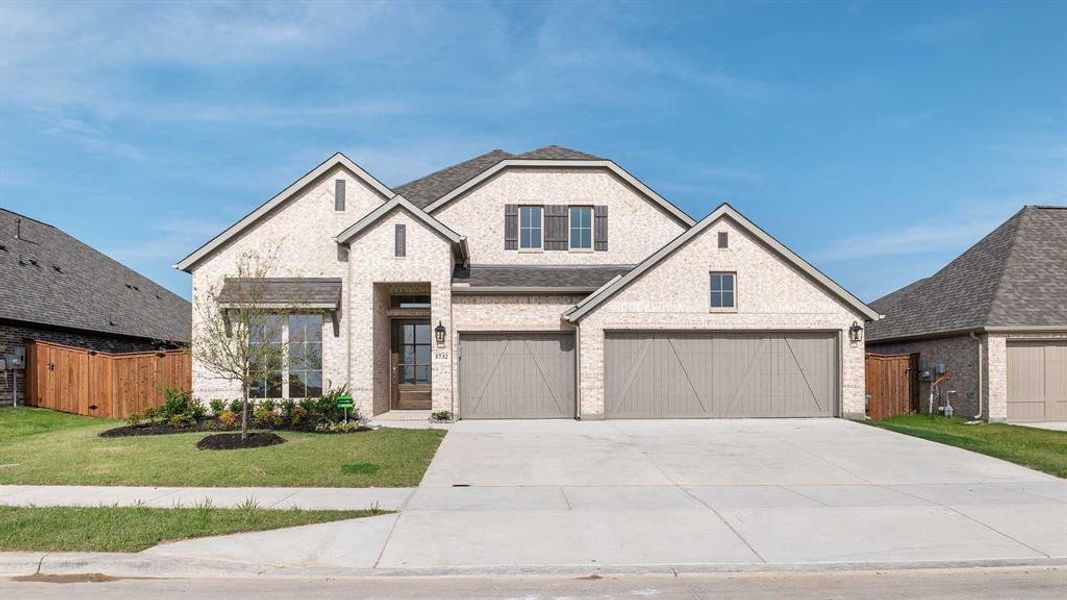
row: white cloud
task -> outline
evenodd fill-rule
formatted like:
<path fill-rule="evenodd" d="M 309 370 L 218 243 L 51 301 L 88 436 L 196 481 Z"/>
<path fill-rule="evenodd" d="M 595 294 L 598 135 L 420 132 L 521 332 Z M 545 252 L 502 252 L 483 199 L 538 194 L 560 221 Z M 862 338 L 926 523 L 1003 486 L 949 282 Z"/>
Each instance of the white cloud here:
<path fill-rule="evenodd" d="M 1003 198 L 969 198 L 956 203 L 947 210 L 922 214 L 917 221 L 909 225 L 877 229 L 867 233 L 834 240 L 810 254 L 814 260 L 839 261 L 877 257 L 916 255 L 949 252 L 961 252 L 989 233 L 1024 205 L 1064 203 L 1067 199 L 1060 192 L 1043 193 L 1022 194 Z"/>

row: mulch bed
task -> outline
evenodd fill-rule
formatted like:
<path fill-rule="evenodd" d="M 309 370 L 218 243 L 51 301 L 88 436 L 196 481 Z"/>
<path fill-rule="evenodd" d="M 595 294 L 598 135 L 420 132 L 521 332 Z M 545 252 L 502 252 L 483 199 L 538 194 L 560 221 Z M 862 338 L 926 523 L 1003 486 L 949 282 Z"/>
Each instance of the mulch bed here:
<path fill-rule="evenodd" d="M 241 439 L 241 433 L 226 433 L 210 435 L 200 440 L 196 445 L 199 450 L 221 450 L 264 447 L 284 443 L 285 439 L 278 435 L 270 432 L 250 432 L 245 440 Z"/>
<path fill-rule="evenodd" d="M 132 426 L 122 426 L 104 431 L 99 434 L 100 437 L 117 437 L 163 435 L 197 432 L 211 431 L 216 429 L 215 421 L 211 419 L 204 419 L 192 425 L 177 427 L 164 423 L 145 424 Z"/>

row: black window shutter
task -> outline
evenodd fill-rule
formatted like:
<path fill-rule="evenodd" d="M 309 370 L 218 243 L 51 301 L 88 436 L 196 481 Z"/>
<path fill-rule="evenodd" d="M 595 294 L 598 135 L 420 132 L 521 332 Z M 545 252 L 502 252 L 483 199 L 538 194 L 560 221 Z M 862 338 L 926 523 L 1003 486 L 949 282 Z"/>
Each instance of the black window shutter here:
<path fill-rule="evenodd" d="M 594 206 L 594 247 L 595 251 L 608 251 L 608 206 Z"/>
<path fill-rule="evenodd" d="M 516 250 L 518 247 L 518 205 L 512 204 L 505 204 L 505 225 L 504 238 L 506 250 Z"/>
<path fill-rule="evenodd" d="M 346 189 L 344 180 L 339 179 L 335 181 L 335 211 L 345 211 L 345 193 Z"/>
<path fill-rule="evenodd" d="M 568 207 L 565 205 L 547 205 L 544 207 L 545 213 L 545 250 L 567 250 L 569 242 L 568 239 L 568 223 L 567 215 Z"/>
<path fill-rule="evenodd" d="M 406 225 L 402 224 L 395 224 L 395 256 L 400 257 L 406 257 Z"/>

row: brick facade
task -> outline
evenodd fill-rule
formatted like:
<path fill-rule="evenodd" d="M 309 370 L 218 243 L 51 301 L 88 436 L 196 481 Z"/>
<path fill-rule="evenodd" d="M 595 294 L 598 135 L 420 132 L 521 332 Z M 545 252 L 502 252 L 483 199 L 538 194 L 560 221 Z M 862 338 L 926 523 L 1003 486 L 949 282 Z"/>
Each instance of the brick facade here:
<path fill-rule="evenodd" d="M 978 414 L 979 402 L 978 369 L 982 367 L 984 380 L 988 381 L 988 336 L 981 335 L 981 365 L 979 365 L 979 342 L 967 336 L 957 336 L 917 341 L 890 343 L 871 342 L 867 344 L 867 352 L 882 354 L 905 354 L 918 353 L 921 361 L 926 361 L 931 367 L 943 361 L 950 379 L 942 385 L 942 391 L 956 391 L 951 403 L 957 415 L 969 418 Z M 929 413 L 930 382 L 920 382 L 919 402 L 920 412 Z M 982 413 L 984 417 L 988 416 L 987 406 L 983 406 Z M 983 398 L 987 397 L 988 386 L 984 386 Z M 935 400 L 935 411 L 939 401 Z"/>
<path fill-rule="evenodd" d="M 831 331 L 838 333 L 840 369 L 840 408 L 833 413 L 843 416 L 862 416 L 864 412 L 864 353 L 862 344 L 848 342 L 848 329 L 854 321 L 862 322 L 864 317 L 821 288 L 728 219 L 721 219 L 588 315 L 580 323 L 580 372 L 581 412 L 584 418 L 602 418 L 604 414 L 604 331 L 609 330 L 776 330 Z M 709 274 L 712 270 L 736 272 L 737 311 L 726 313 L 709 311 Z M 728 232 L 729 248 L 718 248 L 717 232 Z"/>
<path fill-rule="evenodd" d="M 453 244 L 423 222 L 399 208 L 378 220 L 350 242 L 349 261 L 339 259 L 335 236 L 385 201 L 372 187 L 336 168 L 193 267 L 194 347 L 203 306 L 212 301 L 208 294 L 230 276 L 242 254 L 252 251 L 277 255 L 275 277 L 341 277 L 340 335 L 335 337 L 328 321 L 324 326 L 323 377 L 335 386 L 346 383 L 364 414 L 377 415 L 389 410 L 391 392 L 389 299 L 392 294 L 429 293 L 431 326 L 443 325 L 448 333 L 444 344 L 434 346 L 432 369 L 432 408 L 458 413 L 458 338 L 465 331 L 555 331 L 576 329 L 561 317 L 584 296 L 536 295 L 481 296 L 452 294 Z M 580 323 L 579 400 L 583 417 L 597 418 L 603 415 L 603 330 L 613 328 L 677 328 L 815 330 L 835 332 L 839 340 L 841 407 L 834 414 L 863 413 L 863 347 L 846 341 L 848 326 L 864 318 L 729 222 L 723 222 L 704 233 Z M 683 224 L 606 169 L 515 169 L 504 171 L 432 215 L 466 238 L 471 264 L 593 265 L 638 263 L 686 230 Z M 608 205 L 608 251 L 504 251 L 504 203 Z M 737 270 L 740 310 L 734 314 L 708 314 L 708 270 Z M 233 386 L 215 379 L 193 359 L 194 394 L 204 398 L 238 396 Z M 334 179 L 347 180 L 347 211 L 334 211 Z M 394 225 L 406 226 L 406 256 L 395 257 Z M 716 232 L 729 231 L 732 242 L 728 251 L 716 248 Z"/>
<path fill-rule="evenodd" d="M 434 216 L 450 227 L 468 238 L 472 264 L 637 264 L 685 230 L 685 226 L 606 169 L 585 169 L 579 170 L 510 168 L 501 172 L 477 188 L 435 212 Z M 504 205 L 525 204 L 602 205 L 608 208 L 608 251 L 556 251 L 532 252 L 504 249 Z"/>
<path fill-rule="evenodd" d="M 1005 421 L 1008 417 L 1007 408 L 1008 392 L 1007 347 L 1011 340 L 1067 339 L 1067 333 L 1036 333 L 1020 332 L 1016 333 L 977 334 L 981 344 L 981 363 L 979 367 L 979 342 L 967 335 L 921 340 L 894 342 L 882 342 L 874 341 L 867 344 L 867 351 L 882 354 L 905 353 L 919 353 L 921 359 L 932 365 L 943 361 L 951 378 L 941 389 L 957 391 L 952 403 L 958 417 L 971 418 L 979 415 L 979 391 L 982 399 L 981 418 L 993 421 Z M 930 383 L 920 382 L 920 411 L 928 412 Z M 981 389 L 979 385 L 978 368 L 981 368 Z"/>
<path fill-rule="evenodd" d="M 142 351 L 156 349 L 159 345 L 159 341 L 128 337 L 110 336 L 105 334 L 52 328 L 47 326 L 6 321 L 0 321 L 0 359 L 12 352 L 18 347 L 25 347 L 26 339 L 41 340 L 71 346 L 83 347 L 111 353 Z M 0 371 L 0 404 L 10 404 L 12 400 L 12 371 Z M 18 372 L 18 403 L 22 404 L 25 399 L 25 369 Z"/>

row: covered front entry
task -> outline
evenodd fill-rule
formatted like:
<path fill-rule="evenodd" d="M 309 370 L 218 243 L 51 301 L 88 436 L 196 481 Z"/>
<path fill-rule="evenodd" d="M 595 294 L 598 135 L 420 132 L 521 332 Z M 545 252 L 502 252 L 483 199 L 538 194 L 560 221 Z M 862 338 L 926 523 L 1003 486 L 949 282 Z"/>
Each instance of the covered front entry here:
<path fill-rule="evenodd" d="M 1067 420 L 1067 340 L 1057 341 L 1010 342 L 1007 346 L 1007 414 L 1009 420 L 1024 421 L 1058 421 Z"/>
<path fill-rule="evenodd" d="M 459 339 L 459 365 L 460 417 L 464 419 L 559 418 L 574 418 L 576 413 L 575 366 L 575 339 L 573 333 L 564 332 L 528 333 L 461 333 Z"/>
<path fill-rule="evenodd" d="M 605 340 L 605 416 L 609 418 L 713 418 L 736 417 L 827 417 L 835 414 L 838 384 L 836 334 L 827 332 L 808 333 L 760 332 L 607 332 Z"/>

